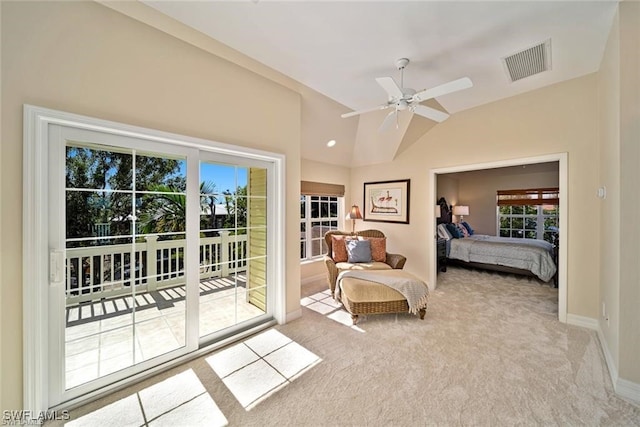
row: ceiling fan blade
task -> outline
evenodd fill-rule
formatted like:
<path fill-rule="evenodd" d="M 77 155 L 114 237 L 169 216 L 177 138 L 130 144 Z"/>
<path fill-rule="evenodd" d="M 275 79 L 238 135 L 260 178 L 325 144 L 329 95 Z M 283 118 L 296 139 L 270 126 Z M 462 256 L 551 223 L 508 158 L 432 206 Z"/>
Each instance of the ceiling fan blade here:
<path fill-rule="evenodd" d="M 410 108 L 414 113 L 435 121 L 439 123 L 445 120 L 449 117 L 449 114 L 433 108 L 418 104 Z"/>
<path fill-rule="evenodd" d="M 375 79 L 381 87 L 388 93 L 390 99 L 402 99 L 404 95 L 403 94 L 401 89 L 391 77 L 381 77 Z"/>
<path fill-rule="evenodd" d="M 347 113 L 341 115 L 342 118 L 346 118 L 370 112 L 379 110 L 383 110 L 389 107 L 389 104 L 384 104 L 368 109 L 359 110 Z"/>
<path fill-rule="evenodd" d="M 392 111 L 387 115 L 379 128 L 379 132 L 382 132 L 386 130 L 390 127 L 396 117 L 393 117 L 397 115 L 397 110 L 393 110 L 395 111 Z"/>
<path fill-rule="evenodd" d="M 413 95 L 412 102 L 421 102 L 425 100 L 433 98 L 454 92 L 472 87 L 473 85 L 472 81 L 468 77 L 464 77 L 435 87 L 433 88 L 424 90 Z"/>

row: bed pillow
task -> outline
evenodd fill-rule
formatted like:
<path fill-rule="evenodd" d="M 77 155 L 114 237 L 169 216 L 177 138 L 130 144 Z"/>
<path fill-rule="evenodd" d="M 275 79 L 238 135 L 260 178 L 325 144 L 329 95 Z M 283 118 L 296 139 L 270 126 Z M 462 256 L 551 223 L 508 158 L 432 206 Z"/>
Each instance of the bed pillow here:
<path fill-rule="evenodd" d="M 442 239 L 449 240 L 453 238 L 453 237 L 446 227 L 446 224 L 439 224 L 437 227 L 438 232 L 437 230 L 438 237 Z"/>
<path fill-rule="evenodd" d="M 371 242 L 368 240 L 347 240 L 346 243 L 346 248 L 348 255 L 348 263 L 364 263 L 371 262 L 372 259 L 371 254 Z"/>
<path fill-rule="evenodd" d="M 467 222 L 462 222 L 462 224 L 467 230 L 470 236 L 474 234 L 474 230 L 471 227 Z"/>
<path fill-rule="evenodd" d="M 456 226 L 459 232 L 460 232 L 461 238 L 464 238 L 469 237 L 470 234 L 469 233 L 467 229 L 463 224 L 459 223 L 457 223 Z"/>
<path fill-rule="evenodd" d="M 348 258 L 348 255 L 346 247 L 345 236 L 338 236 L 332 235 L 331 240 L 332 238 L 332 253 L 331 255 L 335 263 L 336 262 L 347 262 Z"/>
<path fill-rule="evenodd" d="M 460 232 L 458 228 L 457 228 L 455 224 L 451 224 L 449 223 L 445 225 L 447 229 L 454 239 L 455 238 L 460 238 L 462 237 Z"/>
<path fill-rule="evenodd" d="M 370 237 L 364 239 L 369 241 L 371 245 L 371 257 L 373 261 L 380 262 L 386 262 L 386 238 L 368 238 Z"/>

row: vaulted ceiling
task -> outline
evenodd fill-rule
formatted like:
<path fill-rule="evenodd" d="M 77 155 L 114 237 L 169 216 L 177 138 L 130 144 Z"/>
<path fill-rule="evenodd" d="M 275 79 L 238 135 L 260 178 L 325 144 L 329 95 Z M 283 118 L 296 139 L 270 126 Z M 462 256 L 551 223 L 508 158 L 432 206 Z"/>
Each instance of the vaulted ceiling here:
<path fill-rule="evenodd" d="M 387 95 L 375 81 L 375 77 L 390 76 L 399 84 L 400 74 L 395 65 L 396 59 L 405 57 L 411 60 L 404 73 L 404 86 L 420 91 L 466 76 L 473 80 L 473 87 L 428 101 L 428 105 L 455 114 L 464 110 L 594 72 L 598 70 L 618 1 L 501 1 L 497 2 L 423 1 L 288 2 L 270 1 L 158 1 L 144 0 L 145 4 L 294 79 L 350 109 L 355 110 L 377 106 L 387 101 Z M 321 131 L 304 133 L 301 150 L 302 157 L 348 166 L 378 163 L 391 160 L 437 123 L 404 110 L 398 114 L 397 125 L 384 132 L 377 131 L 388 111 L 377 111 L 346 119 L 327 117 Z M 508 78 L 502 58 L 549 40 L 551 41 L 551 70 L 513 82 Z M 331 139 L 337 139 L 335 148 L 326 148 L 326 142 Z M 340 137 L 330 137 L 333 128 Z"/>

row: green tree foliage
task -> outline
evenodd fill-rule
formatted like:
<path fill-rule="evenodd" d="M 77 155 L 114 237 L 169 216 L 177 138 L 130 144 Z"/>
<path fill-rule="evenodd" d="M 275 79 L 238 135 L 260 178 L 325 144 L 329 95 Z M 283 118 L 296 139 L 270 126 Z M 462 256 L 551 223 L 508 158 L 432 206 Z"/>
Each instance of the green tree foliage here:
<path fill-rule="evenodd" d="M 247 226 L 247 186 L 238 186 L 235 193 L 232 193 L 228 190 L 223 192 L 225 204 L 227 212 L 222 228 L 229 229 L 237 228 L 242 229 Z M 239 234 L 245 234 L 247 230 L 240 230 Z"/>
<path fill-rule="evenodd" d="M 91 237 L 95 235 L 94 228 L 97 223 L 109 223 L 110 234 L 115 236 L 131 234 L 131 220 L 136 214 L 134 210 L 134 197 L 132 193 L 134 180 L 133 173 L 134 156 L 130 154 L 71 145 L 66 148 L 66 226 L 68 238 Z M 135 180 L 135 189 L 139 191 L 149 191 L 153 186 L 164 185 L 184 191 L 186 184 L 184 177 L 179 174 L 180 160 L 140 155 L 136 155 L 135 160 L 136 173 Z M 151 202 L 148 197 L 138 197 L 135 201 L 136 212 L 148 210 L 146 204 Z M 87 242 L 79 245 L 95 244 L 97 242 Z M 111 190 L 125 190 L 120 192 Z"/>
<path fill-rule="evenodd" d="M 201 206 L 208 208 L 209 213 L 209 217 L 206 219 L 201 221 L 201 228 L 207 229 L 211 230 L 217 228 L 216 219 L 216 203 L 218 202 L 218 198 L 216 195 L 216 187 L 215 183 L 208 181 L 200 183 L 200 194 Z"/>
<path fill-rule="evenodd" d="M 176 188 L 164 185 L 158 185 L 150 187 L 149 191 L 157 192 L 154 194 L 148 194 L 143 197 L 143 200 L 148 199 L 144 209 L 142 209 L 139 215 L 139 220 L 142 226 L 142 232 L 146 234 L 157 233 L 173 233 L 186 231 L 186 194 L 178 192 Z"/>
<path fill-rule="evenodd" d="M 180 172 L 180 160 L 138 154 L 134 157 L 131 153 L 110 151 L 91 147 L 69 145 L 66 150 L 66 186 L 67 238 L 89 238 L 95 236 L 95 226 L 101 223 L 107 225 L 111 236 L 131 235 L 133 217 L 141 226 L 140 231 L 146 234 L 161 233 L 184 233 L 186 229 L 186 179 Z M 237 187 L 235 193 L 228 190 L 222 193 L 227 210 L 224 220 L 219 223 L 216 205 L 222 201 L 214 182 L 207 181 L 200 184 L 200 203 L 209 216 L 202 218 L 202 227 L 213 230 L 221 226 L 226 229 L 243 228 L 247 226 L 247 186 Z M 74 245 L 83 246 L 110 242 L 88 240 Z M 168 236 L 162 238 L 185 238 L 182 236 Z"/>

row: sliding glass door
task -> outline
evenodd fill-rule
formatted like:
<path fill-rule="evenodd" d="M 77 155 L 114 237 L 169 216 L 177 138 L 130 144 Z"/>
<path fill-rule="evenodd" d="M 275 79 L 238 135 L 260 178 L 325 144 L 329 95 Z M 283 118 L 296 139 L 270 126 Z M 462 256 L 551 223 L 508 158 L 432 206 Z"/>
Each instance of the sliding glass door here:
<path fill-rule="evenodd" d="M 48 237 L 50 264 L 49 285 L 44 291 L 48 302 L 48 391 L 50 407 L 113 384 L 273 318 L 273 282 L 269 280 L 269 188 L 274 166 L 268 162 L 141 138 L 52 124 L 48 130 Z"/>

